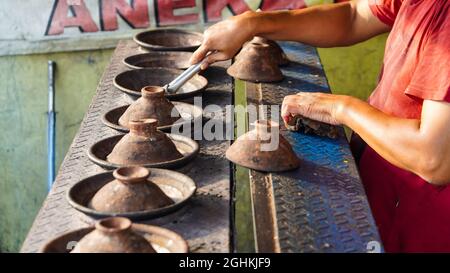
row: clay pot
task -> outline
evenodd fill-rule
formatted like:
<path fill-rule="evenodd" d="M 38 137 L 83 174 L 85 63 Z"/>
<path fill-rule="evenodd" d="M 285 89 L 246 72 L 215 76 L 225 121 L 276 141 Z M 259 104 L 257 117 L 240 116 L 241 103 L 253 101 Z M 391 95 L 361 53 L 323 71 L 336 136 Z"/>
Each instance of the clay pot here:
<path fill-rule="evenodd" d="M 132 223 L 129 219 L 120 217 L 111 217 L 98 221 L 95 225 L 95 229 L 83 237 L 77 244 L 71 253 L 156 253 L 156 252 L 148 241 L 143 237 L 132 231 L 131 228 Z"/>
<path fill-rule="evenodd" d="M 151 172 L 150 181 L 146 180 L 143 187 L 142 183 L 126 183 L 120 182 L 121 178 L 118 183 L 113 183 L 114 178 L 114 172 L 105 172 L 96 174 L 88 177 L 72 185 L 68 191 L 66 197 L 69 204 L 77 210 L 93 218 L 99 219 L 114 216 L 126 217 L 131 220 L 136 221 L 147 220 L 153 218 L 160 217 L 179 209 L 189 202 L 196 190 L 196 184 L 192 179 L 181 173 L 164 169 L 152 168 L 147 170 Z M 110 211 L 101 211 L 103 205 L 99 204 L 101 199 L 108 204 L 107 209 L 114 210 L 111 207 L 127 208 L 124 212 Z M 158 192 L 160 188 L 170 199 L 167 205 L 159 201 L 165 201 Z M 136 211 L 144 207 L 154 207 L 157 203 L 159 207 Z M 123 197 L 124 201 L 118 197 L 114 196 L 116 194 Z M 158 188 L 152 187 L 153 182 Z M 139 190 L 146 192 L 142 195 Z M 117 191 L 112 185 L 116 185 Z M 153 194 L 155 197 L 156 201 L 153 200 Z M 128 170 L 134 167 L 127 167 Z M 114 202 L 109 201 L 113 198 Z"/>
<path fill-rule="evenodd" d="M 190 67 L 189 60 L 193 54 L 192 52 L 174 51 L 153 51 L 151 52 L 134 55 L 127 57 L 122 62 L 127 66 L 133 69 L 137 69 L 155 67 L 162 67 L 180 69 L 186 69 Z"/>
<path fill-rule="evenodd" d="M 150 225 L 133 223 L 131 228 L 133 232 L 145 238 L 157 253 L 188 253 L 189 247 L 185 239 L 184 239 L 178 234 L 170 230 L 160 227 Z M 59 236 L 52 239 L 48 242 L 40 249 L 39 253 L 69 253 L 83 237 L 95 230 L 94 226 L 86 227 L 74 230 L 64 233 Z"/>
<path fill-rule="evenodd" d="M 204 36 L 200 33 L 186 30 L 178 29 L 157 29 L 155 30 L 151 30 L 138 33 L 134 37 L 134 41 L 139 45 L 145 49 L 153 51 L 193 51 L 198 48 L 201 44 Z"/>
<path fill-rule="evenodd" d="M 167 196 L 156 184 L 149 180 L 150 172 L 147 168 L 137 166 L 133 167 L 124 167 L 117 169 L 113 172 L 114 180 L 105 185 L 95 194 L 88 206 L 100 212 L 116 212 L 120 213 L 127 212 L 134 212 L 158 209 L 162 207 L 168 206 L 174 203 L 172 199 Z"/>
<path fill-rule="evenodd" d="M 163 86 L 170 82 L 182 73 L 182 70 L 169 68 L 153 67 L 154 68 L 136 69 L 130 70 L 120 73 L 114 78 L 113 82 L 116 88 L 128 95 L 134 100 L 142 96 L 141 91 L 145 86 Z M 205 89 L 209 81 L 204 77 L 198 74 L 193 77 L 175 93 L 166 93 L 165 96 L 170 100 L 180 100 L 190 98 L 201 95 Z"/>
<path fill-rule="evenodd" d="M 163 88 L 158 86 L 147 86 L 141 89 L 142 96 L 130 105 L 119 119 L 118 121 L 119 125 L 129 128 L 129 124 L 130 120 L 135 120 L 151 118 L 158 120 L 158 126 L 164 126 L 171 125 L 181 118 L 180 114 L 175 107 L 165 96 L 165 92 Z"/>
<path fill-rule="evenodd" d="M 278 62 L 274 57 L 272 51 L 273 49 L 268 44 L 250 43 L 245 46 L 235 59 L 235 63 L 227 69 L 227 73 L 232 77 L 247 81 L 256 82 L 275 82 L 280 81 L 284 78 L 279 67 Z"/>
<path fill-rule="evenodd" d="M 287 56 L 283 50 L 277 42 L 261 37 L 255 36 L 250 42 L 250 44 L 265 44 L 269 45 L 271 50 L 270 51 L 271 56 L 275 59 L 280 66 L 288 65 L 289 61 L 289 60 Z"/>
<path fill-rule="evenodd" d="M 122 137 L 107 157 L 107 161 L 117 164 L 126 165 L 142 165 L 152 163 L 166 162 L 182 158 L 183 156 L 177 149 L 174 143 L 161 131 L 157 130 L 158 122 L 156 119 L 143 119 L 139 120 L 133 120 L 129 122 L 130 132 Z"/>
<path fill-rule="evenodd" d="M 265 120 L 258 120 L 255 124 L 255 128 L 236 139 L 234 143 L 230 146 L 226 152 L 227 159 L 238 165 L 240 165 L 252 169 L 261 171 L 272 172 L 286 171 L 298 168 L 300 164 L 300 161 L 296 155 L 288 141 L 281 135 L 279 133 L 279 126 L 277 123 Z M 278 142 L 277 144 L 274 137 L 278 137 Z"/>
<path fill-rule="evenodd" d="M 175 108 L 181 116 L 175 123 L 168 125 L 163 126 L 159 124 L 157 129 L 166 132 L 170 132 L 174 129 L 180 128 L 189 124 L 196 124 L 196 122 L 202 122 L 203 114 L 203 109 L 200 107 L 192 104 L 181 102 L 172 102 Z M 126 127 L 119 124 L 119 118 L 123 115 L 130 105 L 129 104 L 114 108 L 104 113 L 101 118 L 103 123 L 107 126 L 115 130 L 126 133 L 129 132 L 129 128 Z"/>

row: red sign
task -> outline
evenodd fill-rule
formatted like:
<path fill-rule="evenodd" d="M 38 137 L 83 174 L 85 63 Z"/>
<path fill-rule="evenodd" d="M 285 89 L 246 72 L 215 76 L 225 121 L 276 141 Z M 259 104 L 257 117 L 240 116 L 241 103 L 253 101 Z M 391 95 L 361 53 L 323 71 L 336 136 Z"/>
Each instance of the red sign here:
<path fill-rule="evenodd" d="M 150 27 L 149 2 L 153 3 L 155 12 L 154 16 L 158 26 L 168 26 L 201 23 L 199 13 L 191 13 L 180 15 L 175 15 L 176 9 L 191 8 L 196 7 L 196 0 L 156 0 L 152 1 L 144 0 L 98 0 L 98 5 L 100 14 L 98 23 L 95 22 L 90 11 L 83 0 L 55 0 L 53 6 L 45 35 L 59 35 L 64 33 L 64 29 L 68 27 L 78 27 L 81 32 L 113 31 L 118 29 L 118 17 L 122 19 L 132 28 L 146 28 Z M 245 0 L 204 0 L 201 12 L 203 13 L 204 23 L 216 22 L 222 19 L 221 13 L 224 9 L 228 9 L 234 14 L 240 14 L 251 9 Z M 305 7 L 305 2 L 302 0 L 295 1 L 291 0 L 265 0 L 260 1 L 259 8 L 264 11 L 269 10 L 296 9 Z"/>

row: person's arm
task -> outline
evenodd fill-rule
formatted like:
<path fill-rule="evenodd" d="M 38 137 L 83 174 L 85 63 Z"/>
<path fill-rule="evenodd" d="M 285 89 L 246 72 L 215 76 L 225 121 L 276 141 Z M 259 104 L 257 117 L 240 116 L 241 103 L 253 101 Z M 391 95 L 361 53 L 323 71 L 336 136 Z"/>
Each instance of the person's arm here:
<path fill-rule="evenodd" d="M 381 22 L 372 14 L 367 0 L 361 0 L 334 4 L 322 5 L 303 9 L 288 11 L 258 12 L 248 12 L 230 18 L 214 25 L 205 31 L 203 43 L 191 59 L 191 63 L 199 63 L 211 50 L 216 52 L 207 57 L 207 63 L 210 64 L 217 61 L 230 59 L 235 55 L 244 43 L 255 36 L 259 36 L 275 40 L 285 40 L 296 41 L 319 47 L 330 47 L 351 45 L 368 39 L 381 33 L 389 31 L 390 27 Z"/>
<path fill-rule="evenodd" d="M 362 100 L 347 96 L 318 93 L 298 93 L 300 94 L 285 97 L 282 108 L 283 119 L 287 122 L 292 115 L 299 114 L 313 119 L 332 124 L 345 124 L 361 136 L 363 140 L 381 156 L 392 164 L 396 166 L 414 173 L 430 183 L 437 185 L 444 185 L 450 183 L 450 103 L 428 100 L 424 101 L 420 120 L 399 118 L 383 113 Z"/>

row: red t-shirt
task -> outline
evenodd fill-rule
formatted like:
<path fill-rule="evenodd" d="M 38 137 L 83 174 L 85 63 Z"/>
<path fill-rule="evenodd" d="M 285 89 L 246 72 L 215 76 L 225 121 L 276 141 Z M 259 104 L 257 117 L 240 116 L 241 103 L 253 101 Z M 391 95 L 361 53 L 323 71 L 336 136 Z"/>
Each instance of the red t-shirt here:
<path fill-rule="evenodd" d="M 393 26 L 386 44 L 384 62 L 380 80 L 377 87 L 369 99 L 371 105 L 390 115 L 405 118 L 420 119 L 423 99 L 450 102 L 450 0 L 369 0 L 370 7 L 374 15 L 387 25 Z M 450 252 L 450 187 L 436 187 L 412 173 L 396 167 L 385 160 L 369 147 L 365 148 L 359 164 L 360 172 L 379 231 L 387 252 Z"/>

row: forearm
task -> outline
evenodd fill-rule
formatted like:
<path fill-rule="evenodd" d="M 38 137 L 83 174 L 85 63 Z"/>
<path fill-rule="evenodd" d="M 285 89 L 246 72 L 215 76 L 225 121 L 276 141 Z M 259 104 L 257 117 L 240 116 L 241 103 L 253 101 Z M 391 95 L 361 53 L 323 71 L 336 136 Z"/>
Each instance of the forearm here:
<path fill-rule="evenodd" d="M 438 184 L 448 183 L 448 171 L 442 170 L 441 165 L 443 151 L 438 139 L 433 140 L 421 129 L 420 120 L 398 118 L 384 113 L 371 106 L 367 103 L 351 97 L 347 97 L 343 107 L 338 116 L 338 120 L 349 127 L 362 137 L 363 140 L 381 156 L 392 164 L 403 169 L 410 171 L 420 176 L 431 183 Z"/>
<path fill-rule="evenodd" d="M 252 26 L 254 35 L 276 40 L 285 40 L 296 41 L 319 47 L 326 47 L 343 46 L 355 43 L 355 37 L 352 37 L 352 31 L 355 10 L 354 5 L 350 2 L 346 3 L 323 5 L 302 9 L 290 11 L 279 11 L 259 13 L 257 12 L 250 12 L 243 15 L 247 17 L 247 23 Z"/>
<path fill-rule="evenodd" d="M 190 61 L 193 64 L 203 61 L 202 69 L 215 62 L 230 59 L 239 51 L 244 44 L 255 36 L 261 36 L 269 39 L 297 41 L 318 47 L 330 47 L 351 45 L 368 39 L 381 33 L 389 31 L 390 27 L 386 25 L 373 15 L 367 0 L 360 0 L 336 4 L 324 5 L 291 11 L 255 12 L 249 11 L 239 15 L 231 17 L 212 26 L 205 31 L 202 45 L 195 51 Z M 214 53 L 207 56 L 209 51 Z"/>

